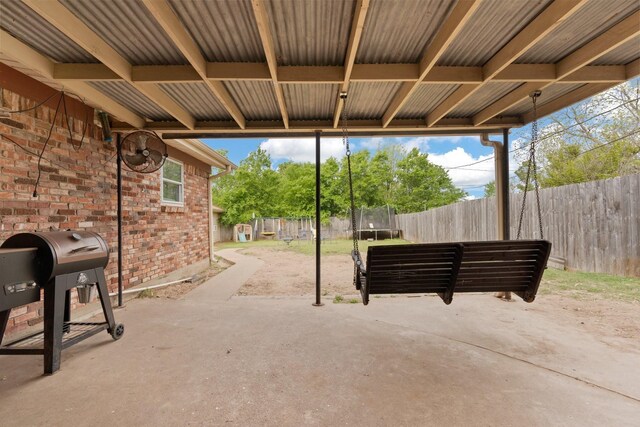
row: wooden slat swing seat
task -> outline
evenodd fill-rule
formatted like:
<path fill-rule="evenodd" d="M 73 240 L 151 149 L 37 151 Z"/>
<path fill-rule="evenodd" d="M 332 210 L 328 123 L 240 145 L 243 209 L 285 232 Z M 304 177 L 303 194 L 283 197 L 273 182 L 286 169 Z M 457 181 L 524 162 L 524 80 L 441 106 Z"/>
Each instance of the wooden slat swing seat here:
<path fill-rule="evenodd" d="M 366 264 L 362 258 L 358 246 L 355 213 L 346 112 L 346 93 L 340 93 L 344 101 L 343 116 L 343 139 L 346 149 L 351 205 L 352 234 L 354 247 L 352 254 L 354 265 L 354 285 L 361 293 L 363 305 L 367 305 L 372 294 L 417 294 L 436 293 L 447 304 L 451 304 L 454 293 L 485 292 L 513 292 L 527 302 L 533 302 L 551 251 L 551 242 L 542 239 L 543 235 L 535 158 L 535 145 L 537 141 L 537 122 L 534 117 L 529 163 L 518 230 L 518 240 L 483 241 L 374 246 L 368 247 Z M 541 240 L 520 240 L 522 220 L 532 171 L 536 192 Z M 535 91 L 532 96 L 535 118 L 536 100 L 540 93 Z"/>

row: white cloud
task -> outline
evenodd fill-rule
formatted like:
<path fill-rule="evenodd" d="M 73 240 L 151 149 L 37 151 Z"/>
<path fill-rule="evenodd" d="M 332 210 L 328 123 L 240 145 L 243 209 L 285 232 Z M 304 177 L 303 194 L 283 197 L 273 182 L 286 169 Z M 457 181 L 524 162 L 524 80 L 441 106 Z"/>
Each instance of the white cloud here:
<path fill-rule="evenodd" d="M 360 148 L 366 149 L 371 151 L 376 150 L 388 144 L 388 138 L 378 137 L 371 138 L 358 140 L 358 144 Z"/>
<path fill-rule="evenodd" d="M 481 186 L 486 184 L 494 179 L 494 161 L 491 159 L 464 168 L 456 169 L 448 169 L 448 173 L 452 180 L 454 185 L 467 187 L 472 186 Z M 475 157 L 467 153 L 462 147 L 458 147 L 453 150 L 442 154 L 435 154 L 429 153 L 429 160 L 435 164 L 439 165 L 445 168 L 450 168 L 469 164 L 492 157 L 492 155 L 487 155 Z"/>
<path fill-rule="evenodd" d="M 273 160 L 290 160 L 296 162 L 315 162 L 315 138 L 270 138 L 260 144 L 260 148 L 264 150 L 270 155 Z M 324 162 L 330 157 L 341 158 L 345 155 L 345 150 L 341 138 L 325 138 L 321 138 L 321 161 Z"/>
<path fill-rule="evenodd" d="M 411 151 L 414 148 L 416 148 L 422 152 L 426 152 L 429 147 L 429 137 L 415 137 L 409 139 L 405 141 L 401 144 L 407 151 Z"/>

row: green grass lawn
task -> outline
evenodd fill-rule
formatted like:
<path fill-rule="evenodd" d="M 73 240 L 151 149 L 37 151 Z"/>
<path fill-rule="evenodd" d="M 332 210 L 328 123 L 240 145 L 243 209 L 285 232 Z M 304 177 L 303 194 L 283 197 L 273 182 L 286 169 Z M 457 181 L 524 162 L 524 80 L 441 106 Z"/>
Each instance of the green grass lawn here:
<path fill-rule="evenodd" d="M 622 277 L 596 273 L 572 272 L 553 269 L 550 268 L 545 271 L 540 288 L 539 293 L 544 294 L 568 294 L 579 299 L 596 295 L 603 298 L 633 302 L 640 302 L 640 278 Z"/>
<path fill-rule="evenodd" d="M 539 293 L 544 294 L 558 294 L 567 295 L 579 299 L 593 296 L 630 302 L 640 302 L 640 278 L 623 277 L 604 274 L 565 271 L 548 268 L 544 274 Z M 260 240 L 255 242 L 241 243 L 229 242 L 215 245 L 218 249 L 227 248 L 271 248 L 284 251 L 292 251 L 308 255 L 315 255 L 315 242 L 307 241 L 294 241 L 287 245 L 283 241 L 271 240 Z M 322 241 L 321 249 L 323 255 L 339 255 L 350 256 L 353 241 L 344 239 Z M 368 241 L 359 241 L 359 248 L 365 258 L 368 246 L 377 245 L 384 245 L 407 244 L 411 242 L 399 239 Z"/>

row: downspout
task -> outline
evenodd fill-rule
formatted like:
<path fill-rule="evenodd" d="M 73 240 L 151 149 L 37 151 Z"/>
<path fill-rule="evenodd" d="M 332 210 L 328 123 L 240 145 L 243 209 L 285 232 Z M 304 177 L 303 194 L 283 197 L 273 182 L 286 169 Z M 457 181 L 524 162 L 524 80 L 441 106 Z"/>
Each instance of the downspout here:
<path fill-rule="evenodd" d="M 233 169 L 231 165 L 227 165 L 226 169 L 214 175 L 210 175 L 208 179 L 208 215 L 209 219 L 208 223 L 209 237 L 209 244 L 210 262 L 215 261 L 214 254 L 214 241 L 215 237 L 213 227 L 213 210 L 212 197 L 213 181 L 218 178 L 230 173 Z"/>
<path fill-rule="evenodd" d="M 507 205 L 508 201 L 504 193 L 503 188 L 508 182 L 508 175 L 505 175 L 503 159 L 503 144 L 500 142 L 488 140 L 488 134 L 484 133 L 481 136 L 481 142 L 483 146 L 493 147 L 494 152 L 495 178 L 497 218 L 497 236 L 498 240 L 506 240 L 509 238 L 507 233 L 505 233 Z M 507 176 L 507 180 L 505 183 L 505 176 Z"/>

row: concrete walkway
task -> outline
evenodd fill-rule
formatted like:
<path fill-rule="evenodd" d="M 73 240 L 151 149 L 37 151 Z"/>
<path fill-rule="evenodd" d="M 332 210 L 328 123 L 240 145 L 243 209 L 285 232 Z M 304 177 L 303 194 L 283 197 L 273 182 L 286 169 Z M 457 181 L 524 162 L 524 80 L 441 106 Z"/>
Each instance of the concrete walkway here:
<path fill-rule="evenodd" d="M 620 348 L 604 345 L 570 323 L 552 324 L 534 304 L 506 303 L 487 296 L 461 296 L 449 307 L 436 298 L 396 298 L 374 299 L 369 306 L 329 303 L 320 309 L 311 306 L 313 298 L 273 298 L 229 297 L 260 266 L 254 258 L 222 251 L 235 265 L 179 300 L 145 299 L 131 301 L 125 309 L 116 312 L 117 320 L 126 324 L 126 333 L 121 341 L 113 342 L 105 332 L 63 352 L 62 370 L 50 377 L 42 377 L 42 360 L 35 356 L 0 356 L 0 424 L 4 426 L 49 425 L 97 426 L 270 425 L 276 426 L 329 425 L 396 426 L 400 425 L 525 426 L 572 425 L 578 426 L 637 425 L 640 418 L 640 349 L 637 344 Z"/>

